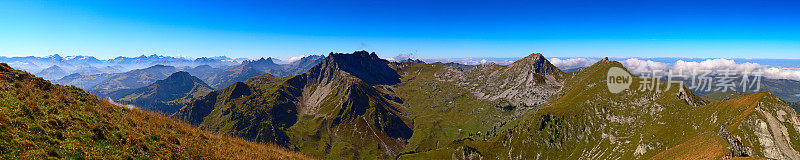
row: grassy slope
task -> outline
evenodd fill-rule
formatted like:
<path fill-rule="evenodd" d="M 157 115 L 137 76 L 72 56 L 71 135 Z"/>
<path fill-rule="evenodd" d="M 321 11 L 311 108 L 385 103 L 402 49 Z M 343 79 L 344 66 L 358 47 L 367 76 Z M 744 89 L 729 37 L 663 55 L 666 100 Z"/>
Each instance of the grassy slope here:
<path fill-rule="evenodd" d="M 498 107 L 498 102 L 480 100 L 467 90 L 451 82 L 438 80 L 435 76 L 448 71 L 443 63 L 428 64 L 418 63 L 403 63 L 404 67 L 400 72 L 403 77 L 401 83 L 397 85 L 395 90 L 399 96 L 404 98 L 403 106 L 407 108 L 407 115 L 414 120 L 414 133 L 406 149 L 408 153 L 423 152 L 444 147 L 457 140 L 466 138 L 481 139 L 487 138 L 497 134 L 498 129 L 514 116 L 513 111 L 506 111 Z"/>
<path fill-rule="evenodd" d="M 658 154 L 650 158 L 654 160 L 661 159 L 705 159 L 707 160 L 718 159 L 727 152 L 728 143 L 722 138 L 713 133 L 709 132 L 710 133 L 705 133 L 695 137 L 687 141 L 687 143 L 683 143 Z"/>
<path fill-rule="evenodd" d="M 15 158 L 33 159 L 56 158 L 79 159 L 120 159 L 135 158 L 158 159 L 245 159 L 304 158 L 303 156 L 269 145 L 258 144 L 240 139 L 222 136 L 199 130 L 156 114 L 119 107 L 100 100 L 76 87 L 55 85 L 22 71 L 12 69 L 5 64 L 0 64 L 0 129 L 0 156 L 4 159 Z"/>
<path fill-rule="evenodd" d="M 574 73 L 565 83 L 565 88 L 556 97 L 549 100 L 551 104 L 538 110 L 531 110 L 526 114 L 502 128 L 502 133 L 486 141 L 467 139 L 453 142 L 445 147 L 440 148 L 421 153 L 402 155 L 401 159 L 422 159 L 434 157 L 467 157 L 474 156 L 534 159 L 538 158 L 553 159 L 576 159 L 580 158 L 601 159 L 638 159 L 652 157 L 656 159 L 666 158 L 719 159 L 727 152 L 728 143 L 721 137 L 716 135 L 722 125 L 727 126 L 732 135 L 743 137 L 742 143 L 755 151 L 755 156 L 764 157 L 758 137 L 753 134 L 756 123 L 764 120 L 763 114 L 755 114 L 758 107 L 774 115 L 780 115 L 778 110 L 792 111 L 775 97 L 767 92 L 762 92 L 735 99 L 707 104 L 698 97 L 688 92 L 682 98 L 675 87 L 662 93 L 636 91 L 636 89 L 613 95 L 606 90 L 604 74 L 611 66 L 622 67 L 618 62 L 599 62 L 593 66 Z M 788 137 L 797 137 L 798 131 L 787 121 L 782 122 L 788 130 Z M 800 141 L 791 138 L 791 146 L 797 150 L 800 146 Z M 783 117 L 789 120 L 797 116 L 795 111 Z M 706 150 L 696 150 L 697 146 L 704 146 Z M 639 86 L 637 79 L 632 86 Z"/>

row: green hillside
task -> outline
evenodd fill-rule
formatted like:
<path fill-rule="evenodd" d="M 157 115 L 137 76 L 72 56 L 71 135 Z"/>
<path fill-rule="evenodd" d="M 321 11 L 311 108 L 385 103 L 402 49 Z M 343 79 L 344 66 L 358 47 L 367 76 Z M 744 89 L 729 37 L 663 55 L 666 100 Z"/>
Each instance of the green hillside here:
<path fill-rule="evenodd" d="M 217 135 L 206 131 L 202 131 L 159 115 L 112 105 L 106 102 L 98 100 L 95 96 L 73 86 L 54 85 L 43 79 L 11 68 L 3 62 L 0 66 L 0 129 L 0 158 L 5 159 L 275 159 L 279 158 L 302 159 L 303 156 L 269 145 L 255 143 L 236 138 Z"/>
<path fill-rule="evenodd" d="M 618 94 L 611 94 L 605 87 L 605 73 L 611 67 L 622 67 L 621 63 L 605 60 L 571 74 L 565 79 L 563 89 L 553 98 L 548 99 L 549 105 L 533 110 L 529 110 L 502 128 L 500 133 L 485 140 L 472 138 L 467 138 L 450 142 L 447 146 L 426 152 L 401 155 L 400 159 L 426 159 L 436 157 L 527 159 L 578 159 L 582 158 L 597 159 L 718 159 L 724 156 L 737 157 L 753 157 L 782 158 L 795 156 L 799 140 L 789 138 L 799 134 L 798 130 L 797 113 L 767 92 L 761 92 L 739 98 L 709 104 L 689 91 L 680 92 L 677 87 L 661 92 L 632 90 L 628 90 Z M 773 129 L 785 132 L 771 132 L 766 129 Z M 697 150 L 698 145 L 707 149 Z M 638 80 L 631 86 L 638 86 Z"/>
<path fill-rule="evenodd" d="M 716 159 L 724 157 L 791 158 L 797 156 L 800 123 L 794 110 L 769 92 L 760 92 L 742 96 L 724 95 L 712 102 L 699 97 L 683 86 L 672 86 L 666 90 L 666 82 L 657 82 L 662 90 L 640 90 L 641 78 L 635 76 L 631 88 L 620 93 L 611 93 L 606 86 L 608 70 L 614 67 L 624 68 L 621 63 L 604 59 L 589 67 L 566 73 L 554 66 L 540 54 L 533 54 L 508 65 L 487 64 L 475 66 L 467 70 L 443 63 L 388 62 L 364 50 L 352 54 L 332 53 L 316 66 L 301 75 L 279 78 L 266 74 L 240 82 L 193 100 L 172 116 L 211 131 L 261 142 L 274 143 L 315 157 L 329 159 L 544 159 Z M 701 147 L 706 150 L 692 150 Z"/>

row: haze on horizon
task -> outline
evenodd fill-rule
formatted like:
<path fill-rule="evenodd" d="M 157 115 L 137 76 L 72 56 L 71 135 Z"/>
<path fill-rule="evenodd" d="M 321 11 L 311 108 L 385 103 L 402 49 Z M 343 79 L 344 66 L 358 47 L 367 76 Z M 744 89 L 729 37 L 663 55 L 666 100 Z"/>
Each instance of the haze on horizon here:
<path fill-rule="evenodd" d="M 283 59 L 304 55 L 365 50 L 377 52 L 384 58 L 413 53 L 416 58 L 491 57 L 521 57 L 534 52 L 540 52 L 551 57 L 682 57 L 767 58 L 800 59 L 800 15 L 797 1 L 616 1 L 592 2 L 572 1 L 502 2 L 461 1 L 391 1 L 305 2 L 283 1 L 251 2 L 140 1 L 134 2 L 80 1 L 1 1 L 0 9 L 0 56 L 92 55 L 102 60 L 122 56 L 131 57 L 154 54 L 172 56 L 205 57 L 224 56 L 235 58 L 273 57 Z"/>

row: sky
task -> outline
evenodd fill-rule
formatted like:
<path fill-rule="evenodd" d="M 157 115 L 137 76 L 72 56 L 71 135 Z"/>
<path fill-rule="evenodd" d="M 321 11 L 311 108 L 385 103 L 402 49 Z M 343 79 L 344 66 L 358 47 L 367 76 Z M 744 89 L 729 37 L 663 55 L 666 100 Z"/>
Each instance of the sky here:
<path fill-rule="evenodd" d="M 196 57 L 226 56 L 247 58 L 272 57 L 283 59 L 303 55 L 364 50 L 377 52 L 381 57 L 388 58 L 401 54 L 413 54 L 414 58 L 481 57 L 522 57 L 537 51 L 551 57 L 679 57 L 760 58 L 800 58 L 800 8 L 800 1 L 739 1 L 735 0 L 715 1 L 640 0 L 630 1 L 576 1 L 570 0 L 548 1 L 419 1 L 415 0 L 393 1 L 285 1 L 137 1 L 133 2 L 113 1 L 13 1 L 0 1 L 0 56 L 90 55 L 103 59 L 121 56 L 160 55 Z"/>

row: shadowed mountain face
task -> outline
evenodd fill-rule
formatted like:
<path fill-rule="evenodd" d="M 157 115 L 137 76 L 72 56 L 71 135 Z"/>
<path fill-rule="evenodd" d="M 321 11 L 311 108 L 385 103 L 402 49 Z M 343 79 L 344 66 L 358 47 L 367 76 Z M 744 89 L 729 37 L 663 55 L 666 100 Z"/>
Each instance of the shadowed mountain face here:
<path fill-rule="evenodd" d="M 303 157 L 276 147 L 250 142 L 235 138 L 222 136 L 199 130 L 165 117 L 147 112 L 116 106 L 101 100 L 77 87 L 52 84 L 43 79 L 19 70 L 12 69 L 6 63 L 0 63 L 0 125 L 0 151 L 1 159 L 170 159 L 295 159 Z"/>
<path fill-rule="evenodd" d="M 166 115 L 170 115 L 174 113 L 192 99 L 205 95 L 213 90 L 200 79 L 191 75 L 187 72 L 180 71 L 174 73 L 165 79 L 156 81 L 156 82 L 145 87 L 134 89 L 125 89 L 112 92 L 108 94 L 108 97 L 119 103 L 130 104 L 142 109 L 156 111 Z"/>
<path fill-rule="evenodd" d="M 258 141 L 272 142 L 292 148 L 297 148 L 317 156 L 326 157 L 354 157 L 351 153 L 368 154 L 374 157 L 396 155 L 402 152 L 404 141 L 412 136 L 411 121 L 402 115 L 399 103 L 394 101 L 393 95 L 375 84 L 390 84 L 399 82 L 399 75 L 387 65 L 388 61 L 383 60 L 364 51 L 351 54 L 331 54 L 321 63 L 301 75 L 277 79 L 271 76 L 262 76 L 251 78 L 244 83 L 238 82 L 226 88 L 196 99 L 172 116 L 186 121 L 205 129 L 238 136 Z M 369 79 L 370 84 L 359 78 Z M 367 68 L 373 70 L 367 73 Z"/>
<path fill-rule="evenodd" d="M 325 78 L 324 74 L 331 74 L 331 72 L 342 71 L 354 76 L 370 85 L 392 85 L 400 82 L 400 76 L 393 69 L 388 66 L 389 62 L 380 58 L 374 53 L 369 53 L 365 51 L 359 51 L 352 54 L 332 53 L 329 56 L 330 58 L 325 59 L 321 64 L 311 69 L 310 73 L 319 75 L 312 75 L 315 76 L 324 76 L 320 78 Z"/>

